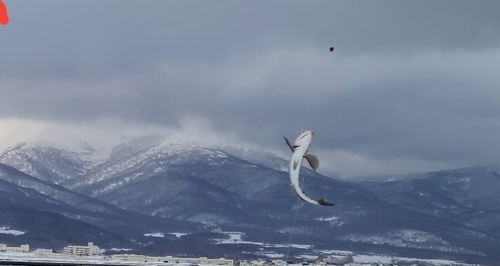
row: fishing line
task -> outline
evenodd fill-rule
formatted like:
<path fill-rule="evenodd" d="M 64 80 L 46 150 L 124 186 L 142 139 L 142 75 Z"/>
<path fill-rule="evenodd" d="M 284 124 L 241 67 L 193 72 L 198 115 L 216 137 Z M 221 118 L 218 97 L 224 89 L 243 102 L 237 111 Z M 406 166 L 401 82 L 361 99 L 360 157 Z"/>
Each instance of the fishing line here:
<path fill-rule="evenodd" d="M 313 30 L 313 40 L 312 44 L 313 48 L 313 50 L 316 45 L 316 41 L 317 23 L 319 11 L 319 2 L 320 1 L 316 0 L 316 7 L 314 19 Z M 304 110 L 303 121 L 303 125 L 305 125 L 307 122 L 307 112 L 309 107 L 310 95 L 310 86 L 308 86 L 306 90 L 306 102 Z M 303 133 L 305 129 L 304 127 L 301 129 L 301 133 Z"/>
<path fill-rule="evenodd" d="M 287 254 L 287 261 L 289 260 L 289 256 L 291 248 L 297 220 L 300 201 L 299 197 L 298 199 L 297 197 L 297 201 L 296 208 L 293 223 L 292 229 L 290 233 L 290 237 L 288 249 Z M 314 18 L 313 35 L 313 51 L 316 44 L 316 40 L 317 24 L 319 9 L 319 2 L 320 1 L 316 0 L 316 9 Z M 306 90 L 306 100 L 303 117 L 303 126 L 306 125 L 307 121 L 307 112 L 309 107 L 310 93 L 310 86 L 308 86 Z M 300 178 L 300 170 L 299 172 L 299 182 L 303 182 L 304 177 Z M 304 130 L 304 126 L 301 130 L 301 133 L 303 133 L 305 129 Z"/>
<path fill-rule="evenodd" d="M 290 260 L 289 259 L 289 256 L 292 244 L 293 235 L 294 235 L 295 228 L 298 212 L 299 207 L 298 205 L 300 204 L 300 200 L 301 199 L 297 198 L 296 209 L 293 224 L 292 229 L 290 235 L 289 244 L 287 253 L 287 257 L 286 261 Z"/>

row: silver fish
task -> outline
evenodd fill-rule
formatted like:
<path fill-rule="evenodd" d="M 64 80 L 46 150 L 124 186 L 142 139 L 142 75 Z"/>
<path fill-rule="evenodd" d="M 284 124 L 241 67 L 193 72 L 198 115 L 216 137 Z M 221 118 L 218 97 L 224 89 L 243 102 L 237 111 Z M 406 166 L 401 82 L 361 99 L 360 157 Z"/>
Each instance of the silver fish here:
<path fill-rule="evenodd" d="M 300 199 L 306 202 L 318 205 L 327 206 L 333 206 L 334 204 L 326 201 L 323 197 L 318 200 L 314 200 L 307 196 L 303 191 L 300 185 L 299 176 L 300 171 L 302 164 L 303 158 L 307 158 L 306 159 L 315 172 L 319 166 L 319 162 L 318 158 L 314 155 L 307 153 L 314 137 L 314 133 L 311 129 L 301 134 L 295 141 L 293 146 L 285 136 L 284 138 L 287 144 L 293 152 L 290 163 L 289 167 L 289 171 L 292 189 L 293 193 Z"/>

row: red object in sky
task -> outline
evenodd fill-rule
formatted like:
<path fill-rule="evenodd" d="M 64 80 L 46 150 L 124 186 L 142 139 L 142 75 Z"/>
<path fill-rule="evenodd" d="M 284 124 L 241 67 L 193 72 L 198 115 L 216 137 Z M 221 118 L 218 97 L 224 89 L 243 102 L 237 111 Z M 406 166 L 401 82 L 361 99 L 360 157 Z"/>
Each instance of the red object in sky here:
<path fill-rule="evenodd" d="M 0 0 L 0 24 L 4 25 L 8 24 L 9 20 L 8 14 L 7 12 L 7 8 L 5 4 Z"/>
<path fill-rule="evenodd" d="M 329 48 L 330 52 L 333 52 L 334 51 L 334 47 L 332 46 Z"/>

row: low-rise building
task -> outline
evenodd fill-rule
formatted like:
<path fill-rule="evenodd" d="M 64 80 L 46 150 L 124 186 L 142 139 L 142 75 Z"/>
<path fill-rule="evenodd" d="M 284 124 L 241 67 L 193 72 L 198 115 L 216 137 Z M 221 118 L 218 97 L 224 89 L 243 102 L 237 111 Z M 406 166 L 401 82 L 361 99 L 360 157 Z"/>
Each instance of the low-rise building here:
<path fill-rule="evenodd" d="M 39 248 L 35 250 L 34 253 L 37 256 L 41 256 L 48 255 L 53 253 L 53 250 L 51 249 L 47 249 Z"/>
<path fill-rule="evenodd" d="M 115 254 L 111 256 L 113 257 L 111 258 L 116 259 L 124 261 L 142 262 L 146 262 L 147 260 L 147 256 L 143 255 L 127 254 Z"/>
<path fill-rule="evenodd" d="M 5 244 L 0 244 L 0 252 L 11 253 L 29 253 L 29 245 L 25 244 L 26 245 L 21 245 L 18 247 L 10 247 Z"/>
<path fill-rule="evenodd" d="M 101 253 L 99 247 L 95 245 L 94 246 L 92 242 L 89 242 L 87 246 L 78 246 L 72 245 L 68 246 L 63 249 L 63 253 L 67 255 L 74 256 L 88 256 L 97 255 Z"/>
<path fill-rule="evenodd" d="M 209 258 L 205 257 L 195 258 L 186 258 L 172 257 L 166 256 L 168 257 L 161 257 L 161 261 L 165 262 L 166 263 L 184 263 L 201 264 L 222 265 L 229 266 L 233 266 L 233 262 L 234 263 L 232 259 L 218 258 Z"/>
<path fill-rule="evenodd" d="M 176 257 L 168 256 L 151 256 L 128 254 L 115 254 L 111 256 L 113 259 L 117 259 L 125 261 L 144 262 L 156 262 L 172 264 L 186 263 L 189 264 L 207 264 L 214 265 L 233 266 L 234 262 L 232 259 L 228 259 L 220 258 L 219 259 L 203 257 L 197 258 Z"/>

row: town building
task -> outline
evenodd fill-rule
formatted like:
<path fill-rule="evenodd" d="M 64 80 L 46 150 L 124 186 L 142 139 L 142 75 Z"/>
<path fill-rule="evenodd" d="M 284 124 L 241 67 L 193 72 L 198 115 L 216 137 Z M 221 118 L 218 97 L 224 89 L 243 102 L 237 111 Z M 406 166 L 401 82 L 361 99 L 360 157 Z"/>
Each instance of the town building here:
<path fill-rule="evenodd" d="M 88 256 L 97 255 L 101 253 L 99 247 L 95 245 L 94 246 L 92 242 L 89 242 L 87 246 L 82 246 L 70 245 L 66 247 L 62 250 L 65 255 L 76 256 Z"/>
<path fill-rule="evenodd" d="M 0 252 L 11 253 L 29 253 L 29 245 L 21 245 L 18 247 L 10 247 L 5 244 L 0 244 Z"/>
<path fill-rule="evenodd" d="M 146 262 L 147 260 L 147 256 L 145 255 L 127 254 L 115 254 L 111 256 L 113 257 L 111 258 L 116 259 L 123 261 L 138 262 Z"/>
<path fill-rule="evenodd" d="M 140 262 L 161 263 L 174 264 L 178 264 L 182 263 L 189 264 L 219 265 L 228 266 L 233 266 L 235 262 L 231 259 L 219 258 L 209 258 L 205 257 L 195 258 L 177 257 L 167 256 L 161 257 L 163 256 L 150 256 L 130 254 L 116 254 L 112 255 L 113 259 L 118 259 L 123 261 Z"/>

